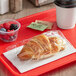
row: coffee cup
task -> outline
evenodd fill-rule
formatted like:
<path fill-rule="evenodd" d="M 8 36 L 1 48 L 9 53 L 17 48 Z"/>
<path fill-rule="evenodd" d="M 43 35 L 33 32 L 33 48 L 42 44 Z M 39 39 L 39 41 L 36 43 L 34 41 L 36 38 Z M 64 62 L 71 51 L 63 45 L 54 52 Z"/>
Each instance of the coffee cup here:
<path fill-rule="evenodd" d="M 54 2 L 56 6 L 56 13 L 57 21 L 57 25 L 59 28 L 66 29 L 71 29 L 75 27 L 76 19 L 76 0 L 55 0 Z"/>

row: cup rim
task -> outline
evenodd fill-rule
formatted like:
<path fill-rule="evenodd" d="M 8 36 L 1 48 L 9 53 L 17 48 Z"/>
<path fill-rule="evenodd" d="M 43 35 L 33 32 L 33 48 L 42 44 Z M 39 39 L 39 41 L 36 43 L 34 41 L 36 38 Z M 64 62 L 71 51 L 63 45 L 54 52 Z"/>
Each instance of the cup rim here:
<path fill-rule="evenodd" d="M 13 19 L 7 19 L 0 21 L 0 24 L 2 22 L 11 21 L 16 22 L 19 26 L 17 27 L 19 28 L 13 31 L 8 32 L 2 31 L 0 31 L 0 33 L 6 33 L 6 34 L 15 32 L 19 30 L 21 26 L 21 24 L 17 21 Z"/>
<path fill-rule="evenodd" d="M 69 3 L 64 1 L 63 4 L 58 2 L 58 1 L 55 0 L 54 3 L 55 5 L 65 8 L 75 8 L 76 6 L 76 1 L 74 1 L 69 4 Z"/>

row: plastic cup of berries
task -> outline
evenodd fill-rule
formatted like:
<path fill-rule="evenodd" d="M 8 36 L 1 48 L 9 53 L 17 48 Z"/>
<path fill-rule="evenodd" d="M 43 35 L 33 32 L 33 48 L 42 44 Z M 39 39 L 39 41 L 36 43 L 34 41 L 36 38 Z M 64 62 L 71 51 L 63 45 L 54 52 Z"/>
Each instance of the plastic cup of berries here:
<path fill-rule="evenodd" d="M 15 20 L 11 19 L 5 19 L 7 20 L 0 21 L 0 39 L 5 42 L 11 42 L 16 40 L 17 39 L 19 30 L 21 26 L 19 22 Z"/>

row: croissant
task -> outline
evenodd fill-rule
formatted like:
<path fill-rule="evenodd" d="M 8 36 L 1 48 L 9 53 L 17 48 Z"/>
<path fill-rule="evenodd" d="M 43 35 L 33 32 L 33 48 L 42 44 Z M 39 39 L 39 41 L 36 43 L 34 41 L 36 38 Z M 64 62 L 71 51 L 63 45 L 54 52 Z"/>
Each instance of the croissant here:
<path fill-rule="evenodd" d="M 60 51 L 65 49 L 65 45 L 63 39 L 62 39 L 58 37 L 48 37 L 44 34 L 43 34 L 36 36 L 32 38 L 29 42 L 25 44 L 20 53 L 17 55 L 20 60 L 24 60 L 33 59 L 35 60 L 47 58 L 54 55 L 56 53 Z"/>
<path fill-rule="evenodd" d="M 62 39 L 58 37 L 49 37 L 49 40 L 52 46 L 52 52 L 55 53 L 65 49 L 65 44 L 63 40 L 64 39 Z"/>

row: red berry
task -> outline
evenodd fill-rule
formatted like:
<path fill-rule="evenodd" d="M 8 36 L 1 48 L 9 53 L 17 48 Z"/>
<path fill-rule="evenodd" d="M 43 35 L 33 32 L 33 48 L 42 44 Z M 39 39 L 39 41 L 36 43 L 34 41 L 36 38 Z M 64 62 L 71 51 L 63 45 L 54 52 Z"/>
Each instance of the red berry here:
<path fill-rule="evenodd" d="M 8 35 L 4 35 L 1 37 L 7 40 L 11 39 L 10 38 L 10 36 Z"/>
<path fill-rule="evenodd" d="M 7 30 L 7 32 L 11 32 L 11 30 Z"/>
<path fill-rule="evenodd" d="M 2 35 L 0 33 L 0 38 L 2 38 Z"/>
<path fill-rule="evenodd" d="M 0 27 L 0 29 L 3 28 L 3 24 L 1 24 Z"/>
<path fill-rule="evenodd" d="M 6 31 L 10 33 L 7 35 L 12 36 L 15 34 L 14 31 L 15 30 L 8 30 Z"/>
<path fill-rule="evenodd" d="M 9 30 L 10 28 L 10 24 L 8 23 L 4 23 L 3 26 L 6 30 Z"/>

